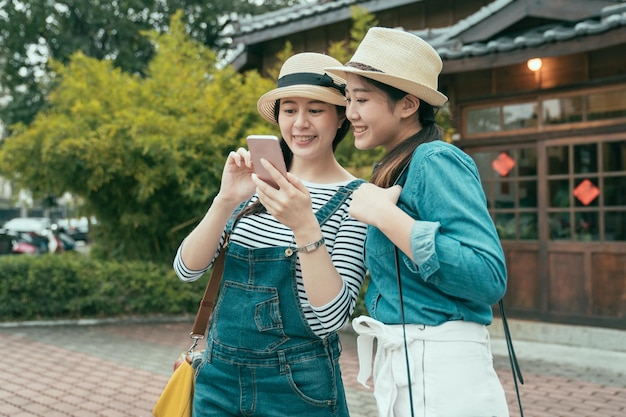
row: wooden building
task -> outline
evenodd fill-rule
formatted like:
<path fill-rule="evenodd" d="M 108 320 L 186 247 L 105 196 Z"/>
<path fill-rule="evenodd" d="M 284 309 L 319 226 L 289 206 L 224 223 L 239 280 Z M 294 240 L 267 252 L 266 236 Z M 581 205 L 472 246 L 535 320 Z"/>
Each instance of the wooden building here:
<path fill-rule="evenodd" d="M 379 1 L 337 0 L 299 6 L 235 22 L 231 36 L 236 54 L 232 62 L 239 70 L 254 68 L 262 71 L 274 64 L 276 55 L 288 39 L 296 51 L 326 51 L 331 42 L 348 39 L 351 22 L 351 5 L 367 9 L 376 16 L 380 26 L 398 27 L 421 36 L 437 49 L 444 62 L 439 89 L 448 96 L 456 132 L 453 142 L 472 156 L 479 167 L 488 204 L 506 252 L 509 278 L 506 300 L 509 316 L 549 322 L 591 325 L 626 329 L 626 3 L 619 1 L 591 0 L 397 0 Z"/>

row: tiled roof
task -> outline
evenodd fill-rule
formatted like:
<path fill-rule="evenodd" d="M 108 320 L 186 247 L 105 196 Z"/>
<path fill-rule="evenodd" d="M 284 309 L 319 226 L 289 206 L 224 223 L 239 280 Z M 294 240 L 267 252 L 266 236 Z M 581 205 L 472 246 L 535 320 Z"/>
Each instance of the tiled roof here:
<path fill-rule="evenodd" d="M 535 47 L 553 42 L 570 40 L 579 37 L 599 34 L 621 26 L 626 26 L 626 4 L 605 7 L 597 19 L 589 19 L 569 25 L 559 24 L 550 25 L 539 29 L 533 29 L 513 37 L 504 36 L 484 42 L 477 42 L 464 45 L 453 37 L 477 22 L 482 20 L 495 11 L 497 7 L 490 6 L 504 6 L 513 0 L 497 0 L 473 15 L 448 28 L 443 28 L 437 31 L 411 31 L 417 35 L 425 39 L 435 47 L 444 60 L 484 55 L 499 52 L 506 52 L 518 49 Z"/>
<path fill-rule="evenodd" d="M 222 36 L 241 36 L 265 29 L 300 20 L 309 17 L 318 15 L 336 10 L 341 10 L 358 3 L 363 3 L 363 0 L 338 0 L 329 2 L 319 3 L 320 2 L 302 4 L 254 16 L 243 17 L 232 23 L 222 34 Z"/>
<path fill-rule="evenodd" d="M 475 42 L 464 44 L 460 39 L 460 35 L 465 31 L 479 24 L 500 11 L 513 4 L 516 0 L 496 0 L 466 18 L 449 27 L 410 31 L 421 37 L 431 44 L 439 53 L 443 60 L 451 60 L 536 47 L 553 42 L 563 41 L 580 37 L 599 34 L 626 25 L 626 3 L 606 7 L 601 10 L 597 18 L 572 23 L 554 24 L 529 30 L 514 37 L 503 36 L 483 42 Z M 244 37 L 259 31 L 276 27 L 335 11 L 343 10 L 360 3 L 368 3 L 368 0 L 337 0 L 328 2 L 304 4 L 238 20 L 221 34 L 225 37 Z"/>

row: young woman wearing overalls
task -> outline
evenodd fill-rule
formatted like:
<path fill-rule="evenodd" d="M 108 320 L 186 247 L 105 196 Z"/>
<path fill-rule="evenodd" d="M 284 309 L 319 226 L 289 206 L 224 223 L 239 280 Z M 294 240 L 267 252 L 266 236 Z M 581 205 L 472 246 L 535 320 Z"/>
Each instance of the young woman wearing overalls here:
<path fill-rule="evenodd" d="M 335 160 L 334 149 L 350 128 L 344 113 L 343 78 L 327 74 L 322 68 L 340 64 L 332 58 L 318 53 L 301 53 L 289 58 L 281 69 L 277 88 L 263 95 L 258 102 L 258 110 L 264 118 L 280 127 L 282 147 L 289 173 L 286 179 L 267 161 L 263 162 L 279 185 L 278 190 L 254 176 L 249 151 L 242 149 L 231 152 L 227 159 L 219 192 L 204 218 L 181 244 L 173 264 L 181 280 L 193 281 L 208 270 L 228 235 L 222 285 L 208 334 L 206 354 L 197 370 L 193 409 L 193 417 L 224 416 L 349 416 L 339 365 L 341 347 L 337 331 L 349 321 L 364 277 L 363 248 L 366 227 L 348 214 L 351 191 L 363 181 L 357 180 Z"/>

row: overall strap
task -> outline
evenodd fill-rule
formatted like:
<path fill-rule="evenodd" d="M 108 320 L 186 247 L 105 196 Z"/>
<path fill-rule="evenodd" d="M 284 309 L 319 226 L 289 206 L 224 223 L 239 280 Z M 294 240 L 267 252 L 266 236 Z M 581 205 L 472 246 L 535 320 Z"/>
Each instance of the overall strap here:
<path fill-rule="evenodd" d="M 355 179 L 344 186 L 340 187 L 330 200 L 316 212 L 316 217 L 320 225 L 324 224 L 341 206 L 352 193 L 355 190 L 363 183 L 367 181 L 360 179 Z"/>
<path fill-rule="evenodd" d="M 236 223 L 239 219 L 238 216 L 241 211 L 248 206 L 251 200 L 252 200 L 252 196 L 251 198 L 241 203 L 240 204 L 234 211 L 227 223 L 225 228 L 227 235 L 230 235 Z"/>

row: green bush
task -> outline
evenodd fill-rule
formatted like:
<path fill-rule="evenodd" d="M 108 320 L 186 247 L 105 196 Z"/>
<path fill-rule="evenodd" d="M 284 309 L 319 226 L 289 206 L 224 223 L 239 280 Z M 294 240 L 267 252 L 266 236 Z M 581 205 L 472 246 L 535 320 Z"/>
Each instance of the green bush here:
<path fill-rule="evenodd" d="M 46 320 L 100 318 L 157 315 L 174 315 L 195 314 L 209 275 L 193 283 L 184 283 L 177 279 L 170 265 L 147 262 L 105 262 L 75 253 L 61 255 L 25 256 L 0 256 L 0 321 Z"/>

